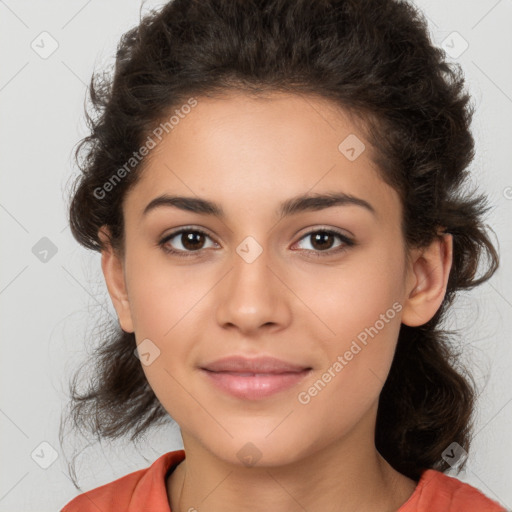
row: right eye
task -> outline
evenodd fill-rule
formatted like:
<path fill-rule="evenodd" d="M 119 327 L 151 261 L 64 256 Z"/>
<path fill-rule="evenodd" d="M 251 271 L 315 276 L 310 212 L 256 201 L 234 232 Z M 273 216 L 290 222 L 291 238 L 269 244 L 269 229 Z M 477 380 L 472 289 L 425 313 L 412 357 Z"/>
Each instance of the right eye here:
<path fill-rule="evenodd" d="M 173 233 L 166 235 L 158 244 L 164 252 L 185 257 L 192 256 L 204 248 L 203 246 L 205 238 L 212 238 L 205 232 L 197 228 L 187 227 L 173 232 Z M 176 239 L 178 245 L 182 246 L 177 248 L 169 247 L 169 242 L 174 239 Z"/>

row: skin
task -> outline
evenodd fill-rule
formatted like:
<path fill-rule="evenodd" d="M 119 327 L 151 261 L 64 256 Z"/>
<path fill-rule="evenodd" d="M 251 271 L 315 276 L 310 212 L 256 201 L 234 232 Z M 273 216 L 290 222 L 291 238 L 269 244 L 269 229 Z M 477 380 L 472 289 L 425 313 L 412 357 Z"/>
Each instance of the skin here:
<path fill-rule="evenodd" d="M 428 248 L 411 250 L 407 260 L 400 225 L 402 210 L 398 195 L 379 176 L 363 133 L 347 114 L 319 97 L 275 93 L 260 100 L 237 92 L 222 98 L 198 98 L 198 105 L 153 149 L 139 182 L 128 192 L 123 203 L 126 241 L 124 257 L 115 253 L 108 244 L 108 228 L 102 227 L 98 234 L 107 246 L 102 254 L 102 270 L 122 329 L 134 333 L 138 344 L 148 337 L 160 350 L 160 356 L 143 368 L 152 389 L 172 418 L 179 424 L 187 456 L 166 481 L 172 511 L 205 510 L 212 511 L 395 511 L 409 498 L 417 483 L 394 470 L 376 451 L 374 437 L 378 398 L 389 371 L 401 323 L 412 326 L 425 324 L 437 311 L 444 297 L 452 259 L 452 235 L 439 236 Z M 259 401 L 237 399 L 212 387 L 197 366 L 234 353 L 249 356 L 268 355 L 313 368 L 309 376 L 296 386 Z M 299 402 L 296 396 L 317 381 L 366 327 L 371 326 L 397 302 L 402 308 L 307 405 Z M 298 194 L 345 192 L 370 202 L 376 215 L 359 206 L 346 205 L 304 212 L 279 220 L 275 212 L 281 202 Z M 225 219 L 168 207 L 156 208 L 144 217 L 143 210 L 151 200 L 163 192 L 218 201 L 226 214 Z M 157 242 L 175 229 L 189 225 L 209 232 L 192 257 L 181 257 L 165 253 Z M 334 228 L 357 242 L 336 255 L 332 253 L 344 243 L 335 236 L 327 246 L 315 245 L 309 233 Z M 352 162 L 338 150 L 338 145 L 351 133 L 366 144 L 366 149 Z M 235 250 L 248 235 L 254 238 L 264 251 L 249 264 Z M 249 442 L 256 446 L 261 458 L 252 466 L 245 465 L 236 454 Z M 177 250 L 187 251 L 180 234 L 166 244 Z"/>

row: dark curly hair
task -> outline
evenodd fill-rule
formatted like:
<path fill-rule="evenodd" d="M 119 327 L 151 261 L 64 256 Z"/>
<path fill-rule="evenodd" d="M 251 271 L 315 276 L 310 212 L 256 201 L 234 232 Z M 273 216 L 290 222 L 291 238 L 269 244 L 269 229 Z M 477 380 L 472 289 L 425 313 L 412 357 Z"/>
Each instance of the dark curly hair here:
<path fill-rule="evenodd" d="M 490 209 L 485 196 L 468 189 L 469 165 L 474 157 L 474 140 L 469 128 L 474 111 L 459 64 L 445 62 L 445 52 L 431 43 L 425 18 L 411 3 L 395 0 L 175 0 L 143 16 L 139 24 L 121 36 L 113 73 L 93 73 L 89 88 L 92 114 L 85 112 L 90 134 L 79 142 L 74 155 L 81 172 L 74 183 L 69 206 L 69 218 L 72 234 L 81 245 L 98 252 L 104 249 L 97 230 L 104 225 L 110 227 L 112 248 L 124 254 L 122 202 L 128 190 L 136 183 L 150 155 L 138 162 L 106 195 L 98 193 L 169 113 L 193 97 L 219 96 L 235 91 L 258 95 L 274 91 L 318 96 L 332 101 L 360 122 L 383 180 L 398 192 L 403 206 L 402 230 L 406 249 L 430 245 L 440 228 L 453 235 L 453 262 L 443 303 L 432 319 L 420 327 L 401 326 L 393 363 L 379 399 L 375 439 L 377 449 L 397 471 L 417 481 L 424 469 L 447 470 L 441 453 L 454 441 L 468 451 L 477 387 L 462 363 L 452 340 L 457 333 L 439 328 L 442 318 L 459 290 L 467 290 L 491 278 L 500 262 L 481 217 Z M 170 419 L 146 380 L 140 361 L 134 356 L 135 336 L 114 324 L 102 327 L 102 338 L 90 360 L 94 368 L 84 392 L 77 391 L 80 368 L 71 381 L 69 411 L 74 427 L 84 428 L 98 438 L 117 439 L 129 433 L 134 442 L 150 427 Z M 484 258 L 485 268 L 477 272 Z M 63 423 L 59 435 L 62 441 Z"/>

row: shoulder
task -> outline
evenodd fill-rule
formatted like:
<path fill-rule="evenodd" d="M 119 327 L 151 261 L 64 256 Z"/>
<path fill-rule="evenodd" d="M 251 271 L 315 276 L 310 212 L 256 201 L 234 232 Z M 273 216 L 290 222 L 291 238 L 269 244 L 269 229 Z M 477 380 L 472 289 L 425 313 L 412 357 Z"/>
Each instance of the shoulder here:
<path fill-rule="evenodd" d="M 398 512 L 419 512 L 435 510 L 439 512 L 506 512 L 506 509 L 498 503 L 492 500 L 476 488 L 455 478 L 435 470 L 431 469 L 424 471 L 418 484 L 414 492 L 406 503 L 400 508 Z"/>
<path fill-rule="evenodd" d="M 170 512 L 167 495 L 165 477 L 170 468 L 180 463 L 185 457 L 184 449 L 166 453 L 153 462 L 149 467 L 130 473 L 111 482 L 78 495 L 64 506 L 60 512 L 96 512 L 100 510 L 104 512 L 112 512 L 122 510 L 128 512 L 143 510 L 149 510 L 156 512 Z"/>

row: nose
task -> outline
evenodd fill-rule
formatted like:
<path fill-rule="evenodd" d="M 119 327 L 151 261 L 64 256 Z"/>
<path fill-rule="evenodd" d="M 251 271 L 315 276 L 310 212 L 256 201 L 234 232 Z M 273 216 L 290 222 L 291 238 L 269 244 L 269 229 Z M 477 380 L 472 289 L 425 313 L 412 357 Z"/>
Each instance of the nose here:
<path fill-rule="evenodd" d="M 271 258 L 268 250 L 264 250 L 253 261 L 240 250 L 240 254 L 235 251 L 231 260 L 231 269 L 219 285 L 218 302 L 216 308 L 216 319 L 220 327 L 239 330 L 244 336 L 253 335 L 263 328 L 274 331 L 280 330 L 287 327 L 291 320 L 291 314 L 290 301 L 293 295 L 284 282 L 282 270 L 275 259 Z"/>

